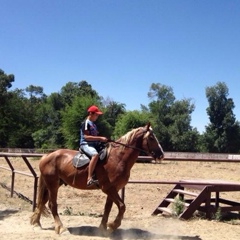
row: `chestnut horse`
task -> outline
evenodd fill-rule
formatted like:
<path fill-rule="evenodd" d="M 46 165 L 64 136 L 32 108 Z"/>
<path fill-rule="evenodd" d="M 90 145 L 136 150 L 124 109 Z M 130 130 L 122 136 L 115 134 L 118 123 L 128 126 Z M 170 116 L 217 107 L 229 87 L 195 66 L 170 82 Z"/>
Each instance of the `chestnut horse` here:
<path fill-rule="evenodd" d="M 98 163 L 95 170 L 96 177 L 99 182 L 99 187 L 107 196 L 103 215 L 100 226 L 100 230 L 104 233 L 112 231 L 118 228 L 121 224 L 126 207 L 123 201 L 117 192 L 124 187 L 128 182 L 130 175 L 130 171 L 137 159 L 140 152 L 144 152 L 152 156 L 156 161 L 163 159 L 164 155 L 162 148 L 154 134 L 149 123 L 146 126 L 137 128 L 130 131 L 119 139 L 118 141 L 109 143 L 107 152 L 108 152 L 106 160 Z M 63 184 L 66 184 L 79 189 L 88 189 L 86 185 L 87 181 L 88 165 L 76 169 L 72 164 L 72 158 L 78 151 L 64 149 L 60 149 L 42 157 L 39 164 L 39 168 L 41 173 L 39 180 L 38 195 L 37 206 L 31 218 L 31 224 L 36 225 L 41 227 L 40 220 L 41 214 L 46 215 L 48 211 L 45 205 L 48 201 L 48 206 L 53 216 L 55 223 L 55 230 L 58 234 L 64 231 L 63 225 L 59 217 L 57 209 L 57 195 L 59 187 Z M 118 213 L 114 221 L 108 224 L 108 219 L 113 203 L 117 204 Z M 96 189 L 98 186 L 94 186 L 90 189 Z"/>

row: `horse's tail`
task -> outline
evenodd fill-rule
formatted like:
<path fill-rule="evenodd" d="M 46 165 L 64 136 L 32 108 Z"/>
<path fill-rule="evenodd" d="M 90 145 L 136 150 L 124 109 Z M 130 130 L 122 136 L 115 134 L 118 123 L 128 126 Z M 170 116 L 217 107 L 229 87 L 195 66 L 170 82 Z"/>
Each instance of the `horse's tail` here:
<path fill-rule="evenodd" d="M 41 173 L 39 180 L 38 192 L 37 205 L 33 214 L 31 217 L 30 222 L 32 225 L 39 224 L 40 226 L 40 219 L 41 215 L 48 217 L 50 213 L 49 212 L 45 205 L 48 200 L 48 191 L 46 185 L 42 176 L 42 174 Z"/>

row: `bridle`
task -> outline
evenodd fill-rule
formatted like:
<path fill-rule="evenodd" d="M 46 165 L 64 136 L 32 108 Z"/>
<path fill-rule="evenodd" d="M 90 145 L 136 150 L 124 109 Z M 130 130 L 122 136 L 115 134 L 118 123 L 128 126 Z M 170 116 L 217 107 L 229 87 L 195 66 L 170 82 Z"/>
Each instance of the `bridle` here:
<path fill-rule="evenodd" d="M 148 138 L 147 141 L 147 145 L 148 151 L 146 151 L 141 148 L 140 148 L 126 144 L 116 141 L 112 140 L 109 139 L 108 142 L 113 143 L 129 148 L 136 150 L 140 152 L 141 152 L 152 155 L 152 154 L 149 149 L 150 149 L 149 146 Z M 150 130 L 142 130 L 143 136 Z"/>

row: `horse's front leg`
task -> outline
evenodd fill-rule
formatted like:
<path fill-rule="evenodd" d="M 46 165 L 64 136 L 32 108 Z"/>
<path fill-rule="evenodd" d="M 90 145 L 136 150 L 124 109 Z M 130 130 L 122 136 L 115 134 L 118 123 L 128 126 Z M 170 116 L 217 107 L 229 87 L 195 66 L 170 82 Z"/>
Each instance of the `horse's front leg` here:
<path fill-rule="evenodd" d="M 117 205 L 118 209 L 118 214 L 113 222 L 107 224 L 108 227 L 110 231 L 113 231 L 118 228 L 121 224 L 121 222 L 123 218 L 126 208 L 126 207 L 123 201 L 120 197 L 116 189 L 114 188 L 110 188 L 107 193 L 109 198 Z"/>
<path fill-rule="evenodd" d="M 109 216 L 113 203 L 113 201 L 107 196 L 106 202 L 105 204 L 104 211 L 100 226 L 99 227 L 102 233 L 105 234 L 107 229 L 107 223 Z"/>

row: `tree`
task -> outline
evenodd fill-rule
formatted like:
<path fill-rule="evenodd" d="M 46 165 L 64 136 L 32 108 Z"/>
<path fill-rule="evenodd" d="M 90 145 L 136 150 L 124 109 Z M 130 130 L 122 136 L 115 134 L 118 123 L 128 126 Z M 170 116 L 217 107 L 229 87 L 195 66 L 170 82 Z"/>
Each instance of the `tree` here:
<path fill-rule="evenodd" d="M 4 145 L 7 147 L 34 148 L 35 147 L 33 138 L 32 134 L 36 131 L 41 129 L 42 124 L 42 120 L 41 122 L 42 117 L 38 114 L 42 104 L 46 96 L 42 93 L 42 88 L 31 85 L 29 89 L 25 90 L 17 89 L 13 91 L 8 91 L 8 98 L 5 104 L 7 110 L 5 113 L 5 127 L 4 132 L 8 135 L 5 139 Z M 40 97 L 37 97 L 36 91 L 30 98 L 25 97 L 27 90 L 33 91 L 32 90 L 40 89 L 41 91 Z"/>
<path fill-rule="evenodd" d="M 64 105 L 63 106 L 61 95 L 58 93 L 51 93 L 53 94 L 49 95 L 37 110 L 36 113 L 41 124 L 39 124 L 39 128 L 32 134 L 33 140 L 34 138 L 35 147 L 40 148 L 49 148 L 53 149 L 56 148 L 63 147 L 64 143 L 63 142 L 63 138 L 62 134 L 60 130 L 61 122 L 61 116 L 60 111 L 63 109 Z"/>
<path fill-rule="evenodd" d="M 206 128 L 206 132 L 204 134 L 205 149 L 211 152 L 221 152 L 225 153 L 234 152 L 239 152 L 240 148 L 240 127 L 239 122 L 236 121 L 235 116 L 233 112 L 234 107 L 234 103 L 232 98 L 228 98 L 229 92 L 227 85 L 223 82 L 217 82 L 216 86 L 208 87 L 206 89 L 206 96 L 208 100 L 209 105 L 207 109 L 207 113 L 209 117 L 210 122 Z"/>
<path fill-rule="evenodd" d="M 9 102 L 12 97 L 12 94 L 8 91 L 12 86 L 12 82 L 14 82 L 14 75 L 12 74 L 8 75 L 4 73 L 4 71 L 0 69 L 0 146 L 2 147 L 6 147 L 9 139 L 9 135 L 8 130 L 10 126 L 9 127 L 9 122 L 11 118 L 9 120 L 8 116 L 11 111 L 12 110 L 8 108 L 10 107 L 11 109 L 11 106 Z"/>
<path fill-rule="evenodd" d="M 198 150 L 198 144 L 199 134 L 196 128 L 192 128 L 190 124 L 191 124 L 191 114 L 194 110 L 194 106 L 195 105 L 191 104 L 191 99 L 182 99 L 184 100 L 176 101 L 174 102 L 171 107 L 171 113 L 172 123 L 169 127 L 169 132 L 173 151 L 187 151 L 194 152 Z"/>
<path fill-rule="evenodd" d="M 116 123 L 113 135 L 113 138 L 116 139 L 120 137 L 129 131 L 135 128 L 141 127 L 145 125 L 149 122 L 149 114 L 140 112 L 141 111 L 128 111 L 125 113 L 120 115 Z"/>
<path fill-rule="evenodd" d="M 78 83 L 76 82 L 69 82 L 64 86 L 62 88 L 60 94 L 63 100 L 63 103 L 66 105 L 70 105 L 75 97 L 76 96 L 90 96 L 91 98 L 95 98 L 98 100 L 100 100 L 100 98 L 95 90 L 92 89 L 92 86 L 85 81 L 83 80 Z"/>
<path fill-rule="evenodd" d="M 2 119 L 4 122 L 3 128 L 1 128 L 2 132 L 1 137 L 1 147 L 12 147 L 29 148 L 33 148 L 34 146 L 33 140 L 31 136 L 32 132 L 32 127 L 36 127 L 34 123 L 31 122 L 31 117 L 28 110 L 28 99 L 24 97 L 24 91 L 18 89 L 9 93 L 9 97 L 10 96 L 4 106 L 8 110 L 4 112 L 4 119 Z"/>
<path fill-rule="evenodd" d="M 39 99 L 35 96 L 38 91 L 42 94 L 42 88 L 31 85 L 25 90 L 31 92 L 30 99 L 26 98 L 24 90 L 18 89 L 14 91 L 8 91 L 12 86 L 12 82 L 14 82 L 14 74 L 6 75 L 1 69 L 0 72 L 0 130 L 0 145 L 3 147 L 26 147 L 30 148 L 34 147 L 34 143 L 31 135 L 38 127 L 38 118 L 36 112 L 42 99 Z"/>
<path fill-rule="evenodd" d="M 1 105 L 3 104 L 2 99 L 3 101 L 3 97 L 5 97 L 8 92 L 8 88 L 9 90 L 12 86 L 12 82 L 14 82 L 14 75 L 12 74 L 8 75 L 4 73 L 4 71 L 0 69 L 0 99 Z"/>
<path fill-rule="evenodd" d="M 150 100 L 152 100 L 149 104 L 149 109 L 154 120 L 153 127 L 157 137 L 161 144 L 164 150 L 172 150 L 172 146 L 170 138 L 171 138 L 169 131 L 169 127 L 172 122 L 170 113 L 171 111 L 171 107 L 175 100 L 175 97 L 172 88 L 165 85 L 161 85 L 160 83 L 155 84 L 154 82 L 150 87 L 150 91 L 148 92 L 148 96 Z"/>
<path fill-rule="evenodd" d="M 191 122 L 191 114 L 194 110 L 195 106 L 191 103 L 191 99 L 185 99 L 176 101 L 172 88 L 165 85 L 157 84 L 153 83 L 150 88 L 148 96 L 153 101 L 149 103 L 149 108 L 154 124 L 154 128 L 156 135 L 162 146 L 164 150 L 171 151 L 197 151 L 198 141 L 198 134 L 197 130 L 192 128 L 190 124 Z"/>
<path fill-rule="evenodd" d="M 115 126 L 117 120 L 120 115 L 126 113 L 125 104 L 119 103 L 109 99 L 102 101 L 104 102 L 105 110 L 104 118 L 111 126 L 113 130 Z"/>
<path fill-rule="evenodd" d="M 37 95 L 42 96 L 43 96 L 43 87 L 31 85 L 30 85 L 26 88 L 26 92 L 28 92 L 30 96 L 30 99 L 34 99 L 32 98 L 39 96 Z"/>

